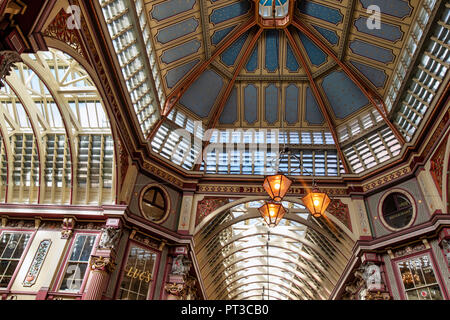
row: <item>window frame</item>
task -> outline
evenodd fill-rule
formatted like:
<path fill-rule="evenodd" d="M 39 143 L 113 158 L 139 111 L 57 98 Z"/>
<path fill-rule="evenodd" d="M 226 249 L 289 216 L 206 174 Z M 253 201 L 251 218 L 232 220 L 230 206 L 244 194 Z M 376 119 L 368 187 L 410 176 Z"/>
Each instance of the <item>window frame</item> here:
<path fill-rule="evenodd" d="M 443 296 L 443 300 L 447 300 L 449 299 L 447 291 L 442 278 L 441 271 L 435 257 L 432 249 L 428 248 L 423 250 L 406 255 L 392 259 L 391 262 L 392 267 L 394 270 L 394 274 L 399 293 L 402 300 L 408 300 L 406 297 L 406 290 L 403 284 L 401 277 L 401 273 L 398 264 L 404 261 L 425 256 L 428 256 L 431 265 L 437 281 L 436 283 L 439 287 Z M 433 285 L 429 285 L 425 287 L 429 287 Z"/>
<path fill-rule="evenodd" d="M 80 289 L 78 291 L 64 290 L 60 290 L 60 287 L 67 269 L 69 257 L 72 252 L 76 238 L 81 235 L 94 235 L 96 236 L 93 247 L 91 251 L 90 256 L 91 257 L 97 247 L 101 237 L 100 238 L 101 232 L 97 231 L 75 230 L 65 251 L 63 259 L 59 266 L 59 270 L 56 278 L 52 287 L 52 291 L 58 294 L 78 295 L 82 295 L 85 290 L 89 276 L 91 270 L 89 266 L 90 257 L 88 261 L 88 266 L 85 273 Z"/>
<path fill-rule="evenodd" d="M 407 191 L 403 189 L 397 188 L 393 188 L 395 189 L 391 189 L 383 194 L 378 203 L 377 211 L 379 220 L 381 221 L 382 226 L 389 230 L 394 232 L 407 229 L 413 226 L 417 218 L 418 211 L 417 208 L 417 203 L 414 197 Z M 384 217 L 383 208 L 383 204 L 386 198 L 393 193 L 399 193 L 403 195 L 410 201 L 412 209 L 412 216 L 410 220 L 404 227 L 398 228 L 393 227 L 389 225 L 386 221 Z"/>
<path fill-rule="evenodd" d="M 28 233 L 31 235 L 29 240 L 21 256 L 14 272 L 9 282 L 7 287 L 1 288 L 0 286 L 0 293 L 9 293 L 11 290 L 12 285 L 13 285 L 26 257 L 28 253 L 30 247 L 33 241 L 36 234 L 36 230 L 28 229 L 16 229 L 7 228 L 3 229 L 0 229 L 0 238 L 1 238 L 4 232 L 13 233 Z"/>
<path fill-rule="evenodd" d="M 156 183 L 152 183 L 147 185 L 140 191 L 138 203 L 140 213 L 145 220 L 151 222 L 151 223 L 160 224 L 166 221 L 168 218 L 170 214 L 171 208 L 171 199 L 168 191 L 165 187 L 161 185 Z M 156 188 L 160 190 L 162 195 L 164 199 L 165 205 L 166 206 L 165 211 L 161 219 L 152 221 L 148 218 L 143 209 L 142 204 L 144 194 L 151 188 Z"/>
<path fill-rule="evenodd" d="M 132 246 L 138 247 L 156 254 L 156 257 L 154 267 L 154 271 L 151 285 L 147 293 L 146 300 L 153 300 L 155 294 L 156 288 L 156 284 L 159 271 L 162 251 L 156 249 L 145 245 L 141 243 L 134 240 L 129 240 L 126 247 L 122 260 L 120 267 L 120 274 L 119 274 L 114 293 L 114 299 L 118 300 L 120 289 L 121 284 L 123 280 L 125 273 L 125 268 L 128 262 L 129 255 L 131 250 Z"/>

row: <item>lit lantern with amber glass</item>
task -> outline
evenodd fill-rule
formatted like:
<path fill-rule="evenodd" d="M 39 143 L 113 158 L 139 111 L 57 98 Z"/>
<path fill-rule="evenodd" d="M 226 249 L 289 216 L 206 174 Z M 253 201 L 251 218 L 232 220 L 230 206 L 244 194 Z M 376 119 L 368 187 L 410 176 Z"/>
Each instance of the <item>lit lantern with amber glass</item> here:
<path fill-rule="evenodd" d="M 319 191 L 317 188 L 315 188 L 305 196 L 302 199 L 302 200 L 304 204 L 313 216 L 317 218 L 324 215 L 325 212 L 331 200 L 327 194 Z"/>
<path fill-rule="evenodd" d="M 283 207 L 281 203 L 278 203 L 270 201 L 266 201 L 264 205 L 261 207 L 259 209 L 261 215 L 269 227 L 273 227 L 277 226 L 285 214 L 287 210 Z"/>
<path fill-rule="evenodd" d="M 279 174 L 275 175 L 269 176 L 265 178 L 263 186 L 265 190 L 273 200 L 278 202 L 282 200 L 283 199 L 292 183 L 292 181 L 285 176 L 281 174 Z"/>

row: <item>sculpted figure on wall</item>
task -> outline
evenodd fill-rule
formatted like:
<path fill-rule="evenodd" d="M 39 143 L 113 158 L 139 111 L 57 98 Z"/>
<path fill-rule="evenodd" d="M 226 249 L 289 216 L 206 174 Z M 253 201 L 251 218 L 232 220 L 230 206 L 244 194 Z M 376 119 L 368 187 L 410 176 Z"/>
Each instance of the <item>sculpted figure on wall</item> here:
<path fill-rule="evenodd" d="M 119 238 L 120 238 L 121 230 L 113 227 L 107 227 L 106 229 L 102 229 L 102 234 L 99 245 L 98 247 L 102 249 L 115 249 L 117 246 Z"/>
<path fill-rule="evenodd" d="M 185 257 L 184 255 L 178 255 L 174 258 L 172 266 L 171 273 L 175 275 L 186 275 L 189 271 L 191 266 L 189 261 Z"/>
<path fill-rule="evenodd" d="M 369 291 L 376 290 L 380 290 L 382 286 L 381 272 L 379 266 L 371 263 L 364 265 L 363 278 L 366 282 L 366 287 Z"/>

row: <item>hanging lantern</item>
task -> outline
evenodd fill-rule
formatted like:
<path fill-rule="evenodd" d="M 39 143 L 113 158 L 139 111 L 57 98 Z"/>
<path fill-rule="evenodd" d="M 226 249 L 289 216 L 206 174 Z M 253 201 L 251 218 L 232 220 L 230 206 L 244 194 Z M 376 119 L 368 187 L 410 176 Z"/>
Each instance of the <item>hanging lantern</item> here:
<path fill-rule="evenodd" d="M 329 197 L 326 193 L 321 192 L 316 188 L 315 188 L 305 196 L 302 199 L 302 200 L 304 204 L 313 216 L 317 218 L 324 215 L 325 212 L 327 208 L 331 201 Z"/>
<path fill-rule="evenodd" d="M 261 215 L 269 227 L 273 227 L 277 226 L 285 214 L 287 210 L 283 207 L 281 203 L 277 203 L 272 201 L 265 201 L 264 205 L 257 210 L 259 210 Z"/>
<path fill-rule="evenodd" d="M 282 200 L 286 194 L 289 188 L 292 183 L 292 181 L 285 176 L 281 174 L 276 174 L 278 175 L 274 175 L 266 177 L 264 181 L 263 186 L 265 190 L 273 200 L 278 202 Z"/>

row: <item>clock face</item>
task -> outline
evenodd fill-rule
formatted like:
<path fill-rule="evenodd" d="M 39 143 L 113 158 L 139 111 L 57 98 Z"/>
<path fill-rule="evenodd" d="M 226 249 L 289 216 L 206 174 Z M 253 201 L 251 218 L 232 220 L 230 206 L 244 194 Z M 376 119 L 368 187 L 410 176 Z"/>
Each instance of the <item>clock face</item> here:
<path fill-rule="evenodd" d="M 157 222 L 162 220 L 165 216 L 167 211 L 167 201 L 166 197 L 164 193 L 161 188 L 155 187 L 151 187 L 146 189 L 143 194 L 141 198 L 140 206 L 142 213 L 144 217 L 153 222 Z"/>

